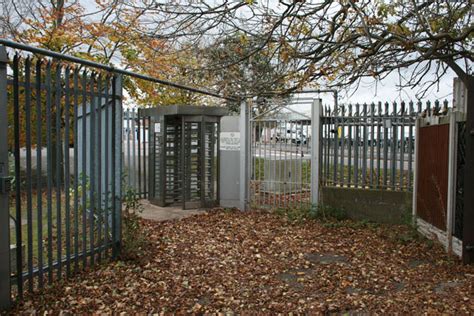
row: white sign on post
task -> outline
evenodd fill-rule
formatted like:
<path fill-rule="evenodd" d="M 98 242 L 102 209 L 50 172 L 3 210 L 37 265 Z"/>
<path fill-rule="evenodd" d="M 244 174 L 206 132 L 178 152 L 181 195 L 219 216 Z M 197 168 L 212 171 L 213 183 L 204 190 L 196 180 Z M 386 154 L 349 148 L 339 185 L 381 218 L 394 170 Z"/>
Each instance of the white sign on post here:
<path fill-rule="evenodd" d="M 220 135 L 220 150 L 227 151 L 240 151 L 240 132 L 221 132 Z"/>
<path fill-rule="evenodd" d="M 159 123 L 155 123 L 154 126 L 154 132 L 156 133 L 160 133 L 161 131 L 161 124 Z"/>

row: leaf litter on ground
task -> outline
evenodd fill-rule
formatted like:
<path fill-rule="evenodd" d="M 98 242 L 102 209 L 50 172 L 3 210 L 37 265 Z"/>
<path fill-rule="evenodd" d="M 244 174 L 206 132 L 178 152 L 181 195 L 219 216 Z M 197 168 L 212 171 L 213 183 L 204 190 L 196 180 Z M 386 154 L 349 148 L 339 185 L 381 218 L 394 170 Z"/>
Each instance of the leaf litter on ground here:
<path fill-rule="evenodd" d="M 292 223 L 283 217 L 267 212 L 247 212 L 215 210 L 184 219 L 164 222 L 142 221 L 150 243 L 139 260 L 111 262 L 83 272 L 63 283 L 39 293 L 29 295 L 14 308 L 13 313 L 49 312 L 86 313 L 136 312 L 157 313 L 245 313 L 256 312 L 277 313 L 281 312 L 322 313 L 349 313 L 353 312 L 455 314 L 474 314 L 474 267 L 463 265 L 458 259 L 448 256 L 439 245 L 415 239 L 402 242 L 396 237 L 408 233 L 409 228 L 401 226 L 334 225 L 325 225 L 315 221 Z"/>

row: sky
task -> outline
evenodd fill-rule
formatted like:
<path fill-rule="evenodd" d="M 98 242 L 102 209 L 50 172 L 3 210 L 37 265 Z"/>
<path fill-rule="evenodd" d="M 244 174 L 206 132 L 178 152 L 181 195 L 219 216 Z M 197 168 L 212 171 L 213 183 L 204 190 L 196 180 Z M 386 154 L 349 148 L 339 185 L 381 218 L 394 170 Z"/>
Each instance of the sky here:
<path fill-rule="evenodd" d="M 436 100 L 442 101 L 447 100 L 451 106 L 453 97 L 453 80 L 455 76 L 453 72 L 449 71 L 445 76 L 441 78 L 438 85 L 431 87 L 423 98 L 417 98 L 417 89 L 413 90 L 408 88 L 398 89 L 399 78 L 395 72 L 376 84 L 373 79 L 364 79 L 357 89 L 354 87 L 347 89 L 342 89 L 338 90 L 338 104 L 375 103 L 380 101 L 384 103 L 387 102 L 391 103 L 395 102 L 422 101 L 424 104 L 427 100 L 433 102 Z M 300 94 L 295 98 L 321 98 L 324 105 L 333 107 L 334 103 L 333 93 L 309 93 L 307 94 Z M 300 104 L 298 105 L 292 105 L 291 108 L 307 114 L 311 113 L 311 107 L 307 104 Z M 434 79 L 434 75 L 426 76 L 426 80 Z"/>
<path fill-rule="evenodd" d="M 451 104 L 452 100 L 453 80 L 455 75 L 452 71 L 448 71 L 441 79 L 438 85 L 432 86 L 423 98 L 419 99 L 417 96 L 417 89 L 413 90 L 408 88 L 401 89 L 396 86 L 400 83 L 398 74 L 394 72 L 385 78 L 376 82 L 371 78 L 364 78 L 358 87 L 353 86 L 347 89 L 340 89 L 338 92 L 339 96 L 338 100 L 339 104 L 358 103 L 368 103 L 381 101 L 384 102 L 416 101 L 420 100 L 424 102 L 429 100 L 432 101 L 439 100 L 441 101 L 447 99 Z M 306 94 L 305 97 L 321 97 L 324 103 L 329 105 L 334 104 L 332 94 Z M 81 4 L 85 6 L 87 10 L 93 10 L 95 6 L 95 0 L 80 0 Z M 434 79 L 434 74 L 428 74 L 425 78 L 426 82 Z M 401 72 L 408 74 L 409 69 Z M 275 1 L 275 7 L 278 7 L 278 2 Z M 266 0 L 272 2 L 275 0 Z"/>
<path fill-rule="evenodd" d="M 360 103 L 376 101 L 400 102 L 401 101 L 417 101 L 417 89 L 411 89 L 407 88 L 401 89 L 398 88 L 399 79 L 397 73 L 392 73 L 386 78 L 379 81 L 377 85 L 376 85 L 374 80 L 366 79 L 363 82 L 357 89 L 353 88 L 348 91 L 341 91 L 339 101 L 342 103 Z M 452 101 L 453 79 L 455 76 L 453 72 L 448 72 L 445 76 L 441 78 L 439 84 L 434 86 L 429 89 L 427 94 L 420 101 L 448 100 L 450 102 Z M 434 79 L 434 75 L 429 75 L 424 79 L 429 80 Z"/>

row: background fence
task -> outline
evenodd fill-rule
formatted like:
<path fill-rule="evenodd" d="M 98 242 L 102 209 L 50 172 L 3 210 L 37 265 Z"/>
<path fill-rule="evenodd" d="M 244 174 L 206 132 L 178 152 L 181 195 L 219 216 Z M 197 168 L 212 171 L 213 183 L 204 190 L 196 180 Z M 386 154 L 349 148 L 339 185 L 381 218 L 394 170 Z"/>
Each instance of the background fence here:
<path fill-rule="evenodd" d="M 0 209 L 9 215 L 10 262 L 1 261 L 3 272 L 6 264 L 10 264 L 11 278 L 13 282 L 12 295 L 21 298 L 25 286 L 30 291 L 41 288 L 98 262 L 117 255 L 120 238 L 121 184 L 121 133 L 114 133 L 122 127 L 121 100 L 121 78 L 115 74 L 56 59 L 28 55 L 24 52 L 7 59 L 5 47 L 0 47 L 1 53 L 5 58 L 1 60 L 0 85 L 3 89 L 0 105 L 9 115 L 0 115 L 0 126 L 6 127 L 6 133 L 0 133 L 7 146 L 0 148 L 2 157 L 9 154 L 9 173 L 13 176 L 11 192 L 4 184 L 0 197 L 1 201 L 10 200 L 6 210 Z M 2 291 L 11 290 L 1 275 Z M 2 179 L 5 185 L 9 179 L 5 176 Z M 1 236 L 3 246 L 5 235 Z"/>
<path fill-rule="evenodd" d="M 125 182 L 128 188 L 132 189 L 142 198 L 148 197 L 148 191 L 149 185 L 147 175 L 150 173 L 149 168 L 149 118 L 143 116 L 138 108 L 129 108 L 124 110 L 123 121 L 122 139 L 123 145 L 123 163 L 124 173 L 126 177 Z"/>
<path fill-rule="evenodd" d="M 322 142 L 321 175 L 322 185 L 328 186 L 408 191 L 413 191 L 413 175 L 415 140 L 415 120 L 420 115 L 436 115 L 448 112 L 448 102 L 444 101 L 442 105 L 438 100 L 433 103 L 427 101 L 424 105 L 420 102 L 416 103 L 411 102 L 366 104 L 341 105 L 336 108 L 325 107 L 322 122 Z"/>

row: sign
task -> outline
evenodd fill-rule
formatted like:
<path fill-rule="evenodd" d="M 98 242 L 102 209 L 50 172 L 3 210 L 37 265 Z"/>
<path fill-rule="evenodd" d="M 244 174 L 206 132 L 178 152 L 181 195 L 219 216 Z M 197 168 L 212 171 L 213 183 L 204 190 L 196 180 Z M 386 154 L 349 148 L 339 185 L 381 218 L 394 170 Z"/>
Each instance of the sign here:
<path fill-rule="evenodd" d="M 240 151 L 240 132 L 221 132 L 220 135 L 220 150 L 225 151 Z"/>
<path fill-rule="evenodd" d="M 161 131 L 161 124 L 159 123 L 155 123 L 154 126 L 154 132 L 156 133 L 160 133 Z"/>

